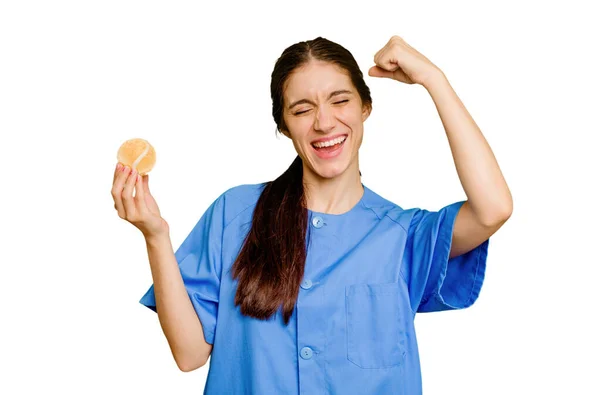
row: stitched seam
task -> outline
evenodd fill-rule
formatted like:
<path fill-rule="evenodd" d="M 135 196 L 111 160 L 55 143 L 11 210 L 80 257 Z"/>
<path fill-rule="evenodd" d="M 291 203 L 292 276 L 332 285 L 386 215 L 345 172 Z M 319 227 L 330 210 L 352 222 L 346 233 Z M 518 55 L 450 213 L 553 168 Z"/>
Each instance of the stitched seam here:
<path fill-rule="evenodd" d="M 404 282 L 405 285 L 407 290 L 409 289 L 408 285 L 408 281 L 402 269 L 402 262 L 400 262 L 400 267 L 401 265 L 399 272 L 400 276 Z M 416 315 L 416 311 L 417 310 L 413 309 L 412 305 L 409 300 L 409 305 L 410 309 L 413 314 L 413 316 Z M 410 297 L 409 298 L 410 300 Z M 418 307 L 417 308 L 418 310 Z"/>
<path fill-rule="evenodd" d="M 477 255 L 476 259 L 477 265 L 475 269 L 475 275 L 470 293 L 468 298 L 466 302 L 464 303 L 469 304 L 474 294 L 475 287 L 477 283 L 478 276 L 479 270 L 481 266 L 481 259 L 480 261 L 481 253 L 481 247 L 477 247 Z"/>
<path fill-rule="evenodd" d="M 391 217 L 386 213 L 386 215 L 385 216 L 402 228 L 406 233 L 408 236 L 408 230 L 401 224 L 397 221 Z"/>
<path fill-rule="evenodd" d="M 250 203 L 237 214 L 224 226 L 223 230 L 225 231 L 229 225 L 243 213 L 254 205 L 256 205 L 257 202 L 253 202 L 251 203 Z M 223 197 L 227 197 L 227 193 L 233 189 L 231 189 L 225 193 Z M 224 213 L 225 211 L 225 206 L 224 208 Z M 264 188 L 263 186 L 263 190 L 264 192 Z M 259 197 L 260 199 L 260 195 L 259 193 Z M 262 190 L 261 193 L 262 195 Z"/>

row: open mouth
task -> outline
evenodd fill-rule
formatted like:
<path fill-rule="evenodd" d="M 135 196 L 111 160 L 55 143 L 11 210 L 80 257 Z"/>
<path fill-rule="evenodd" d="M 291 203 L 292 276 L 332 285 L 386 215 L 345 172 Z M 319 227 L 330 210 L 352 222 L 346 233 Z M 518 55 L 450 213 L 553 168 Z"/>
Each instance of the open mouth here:
<path fill-rule="evenodd" d="M 313 148 L 318 152 L 327 153 L 332 152 L 340 148 L 346 140 L 348 136 L 344 135 L 328 141 L 322 142 L 312 143 Z"/>

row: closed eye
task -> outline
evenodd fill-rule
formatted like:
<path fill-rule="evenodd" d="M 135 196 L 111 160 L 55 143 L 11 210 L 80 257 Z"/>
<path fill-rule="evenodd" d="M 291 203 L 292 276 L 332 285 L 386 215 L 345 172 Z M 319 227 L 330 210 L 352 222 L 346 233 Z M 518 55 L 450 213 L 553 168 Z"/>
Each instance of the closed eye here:
<path fill-rule="evenodd" d="M 334 104 L 340 104 L 350 101 L 347 99 L 343 100 L 337 102 L 334 102 Z M 303 111 L 297 112 L 293 115 L 299 115 L 307 112 L 311 110 L 305 110 Z"/>

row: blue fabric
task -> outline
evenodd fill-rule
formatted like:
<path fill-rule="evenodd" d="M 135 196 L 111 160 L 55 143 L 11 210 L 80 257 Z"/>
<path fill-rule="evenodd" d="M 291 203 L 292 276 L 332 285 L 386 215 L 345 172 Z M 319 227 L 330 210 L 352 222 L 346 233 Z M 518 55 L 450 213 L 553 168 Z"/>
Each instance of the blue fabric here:
<path fill-rule="evenodd" d="M 308 246 L 304 277 L 294 312 L 288 325 L 284 325 L 280 310 L 270 320 L 259 320 L 241 315 L 234 302 L 237 281 L 232 280 L 230 269 L 250 228 L 255 205 L 264 185 L 239 185 L 220 195 L 207 210 L 175 254 L 189 295 L 202 324 L 206 341 L 213 346 L 204 394 L 421 394 L 421 372 L 414 323 L 415 313 L 467 308 L 476 301 L 483 283 L 489 240 L 463 255 L 448 260 L 456 215 L 464 201 L 453 203 L 435 212 L 415 208 L 406 210 L 378 195 L 365 186 L 362 198 L 349 212 L 339 215 L 309 211 Z M 152 285 L 139 302 L 155 310 L 154 292 Z"/>

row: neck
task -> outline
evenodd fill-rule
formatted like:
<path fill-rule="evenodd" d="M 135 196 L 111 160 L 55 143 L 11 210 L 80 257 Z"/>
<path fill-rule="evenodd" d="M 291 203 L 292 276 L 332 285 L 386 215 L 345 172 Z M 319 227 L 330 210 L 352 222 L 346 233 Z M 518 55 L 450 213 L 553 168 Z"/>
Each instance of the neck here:
<path fill-rule="evenodd" d="M 323 178 L 317 175 L 305 167 L 303 180 L 305 188 L 307 208 L 313 211 L 330 214 L 342 214 L 348 212 L 359 202 L 362 197 L 364 192 L 358 168 L 358 164 L 349 166 L 343 173 L 336 177 L 332 178 Z"/>

